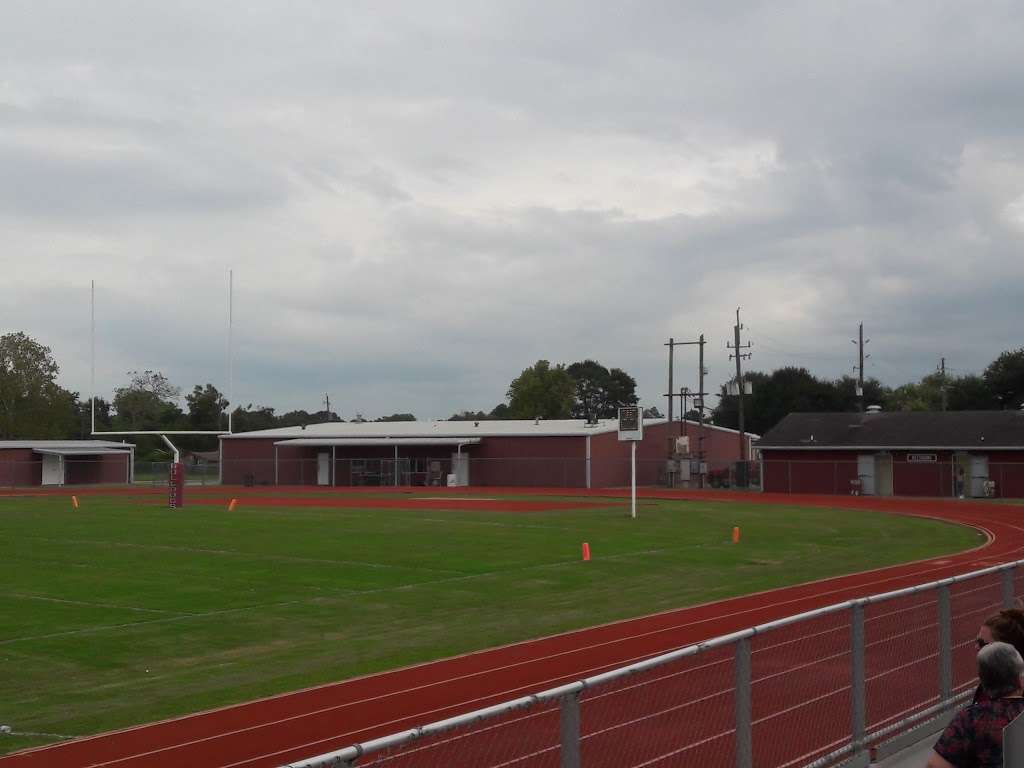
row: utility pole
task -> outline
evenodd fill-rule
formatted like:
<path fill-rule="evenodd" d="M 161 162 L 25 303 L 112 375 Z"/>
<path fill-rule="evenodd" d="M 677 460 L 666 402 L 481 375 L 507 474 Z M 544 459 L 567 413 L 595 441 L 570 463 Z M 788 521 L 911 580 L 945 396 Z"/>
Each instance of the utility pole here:
<path fill-rule="evenodd" d="M 698 410 L 699 416 L 700 430 L 698 440 L 698 461 L 700 465 L 699 473 L 700 483 L 700 487 L 704 488 L 704 475 L 703 468 L 705 455 L 704 451 L 705 433 L 705 403 L 706 393 L 704 387 L 704 378 L 707 372 L 704 365 L 704 348 L 705 342 L 704 333 L 699 336 L 699 380 L 698 389 L 699 405 Z"/>
<path fill-rule="evenodd" d="M 675 344 L 673 336 L 671 337 L 666 345 L 669 349 L 668 372 L 668 413 L 667 415 L 669 427 L 669 435 L 671 435 L 673 416 L 673 374 L 674 348 Z"/>
<path fill-rule="evenodd" d="M 858 345 L 859 355 L 859 362 L 855 369 L 858 371 L 857 395 L 860 412 L 864 412 L 864 365 L 865 359 L 870 357 L 870 355 L 865 355 L 864 348 L 870 339 L 865 340 L 863 333 L 863 323 L 859 323 L 859 332 L 857 340 L 850 341 Z"/>
<path fill-rule="evenodd" d="M 945 358 L 942 356 L 939 369 L 941 383 L 940 387 L 941 401 L 941 410 L 946 412 L 948 405 L 948 398 L 946 382 L 946 373 Z"/>
<path fill-rule="evenodd" d="M 741 344 L 741 333 L 743 327 L 740 321 L 740 308 L 736 309 L 736 323 L 734 327 L 734 345 L 727 344 L 727 348 L 735 351 L 729 357 L 736 360 L 736 376 L 735 381 L 737 389 L 738 403 L 738 424 L 740 456 L 740 461 L 746 460 L 746 455 L 744 413 L 744 383 L 742 377 L 741 360 L 750 358 L 753 353 L 745 353 L 741 350 L 751 348 L 751 343 Z"/>
<path fill-rule="evenodd" d="M 669 434 L 667 450 L 669 458 L 673 458 L 676 450 L 674 429 L 672 425 L 673 411 L 673 401 L 675 397 L 680 397 L 680 410 L 681 432 L 686 431 L 685 419 L 687 410 L 686 398 L 693 397 L 695 401 L 700 398 L 701 441 L 703 441 L 703 404 L 705 396 L 703 380 L 705 373 L 703 362 L 705 341 L 702 333 L 698 340 L 677 342 L 671 337 L 666 345 L 669 349 L 669 388 L 665 395 L 668 401 Z M 678 393 L 673 390 L 673 354 L 675 346 L 689 346 L 698 344 L 700 353 L 699 360 L 700 369 L 699 378 L 699 392 L 693 392 L 685 387 L 681 388 Z"/>
<path fill-rule="evenodd" d="M 330 404 L 329 393 L 325 393 L 324 401 L 327 417 L 327 421 L 330 422 L 331 420 L 331 413 Z"/>

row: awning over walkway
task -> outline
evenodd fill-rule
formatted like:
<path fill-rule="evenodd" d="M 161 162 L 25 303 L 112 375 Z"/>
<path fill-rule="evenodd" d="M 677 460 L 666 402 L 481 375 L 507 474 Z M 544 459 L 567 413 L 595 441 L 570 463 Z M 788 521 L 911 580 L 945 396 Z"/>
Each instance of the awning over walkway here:
<path fill-rule="evenodd" d="M 119 449 L 102 447 L 92 448 L 32 448 L 33 452 L 42 455 L 54 455 L 67 457 L 84 456 L 111 455 L 120 455 L 129 456 L 130 452 L 127 447 L 124 449 Z"/>
<path fill-rule="evenodd" d="M 481 443 L 481 437 L 468 437 L 464 438 L 452 437 L 395 438 L 383 437 L 381 438 L 304 438 L 292 439 L 275 442 L 274 446 L 301 447 L 370 447 L 393 446 L 397 447 L 410 446 L 465 446 Z"/>

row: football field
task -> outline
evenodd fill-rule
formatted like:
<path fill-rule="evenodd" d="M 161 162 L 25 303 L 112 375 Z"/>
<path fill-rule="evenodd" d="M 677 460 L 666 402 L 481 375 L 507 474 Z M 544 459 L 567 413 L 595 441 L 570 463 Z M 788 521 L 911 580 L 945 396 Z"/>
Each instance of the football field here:
<path fill-rule="evenodd" d="M 967 549 L 984 541 L 977 531 L 948 523 L 872 512 L 733 502 L 642 499 L 635 521 L 622 498 L 480 495 L 458 498 L 425 493 L 325 494 L 272 491 L 242 498 L 230 513 L 222 490 L 210 489 L 181 510 L 169 510 L 155 494 L 86 495 L 76 511 L 66 496 L 0 497 L 0 672 L 5 694 L 0 701 L 0 721 L 21 735 L 0 737 L 0 750 L 5 751 L 134 724 L 491 646 L 722 598 Z M 589 543 L 593 559 L 581 561 L 581 543 Z M 738 545 L 730 540 L 734 525 L 742 531 Z"/>

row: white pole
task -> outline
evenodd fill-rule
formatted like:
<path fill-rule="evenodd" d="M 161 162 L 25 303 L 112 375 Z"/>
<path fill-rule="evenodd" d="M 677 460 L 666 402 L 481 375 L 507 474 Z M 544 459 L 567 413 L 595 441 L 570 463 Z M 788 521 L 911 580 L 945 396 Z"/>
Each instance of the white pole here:
<path fill-rule="evenodd" d="M 95 434 L 95 349 L 95 281 L 91 280 L 91 369 L 90 390 L 91 412 L 91 435 Z"/>
<path fill-rule="evenodd" d="M 233 270 L 229 270 L 229 305 L 228 328 L 228 432 L 232 433 L 232 412 L 234 408 L 233 387 Z"/>
<path fill-rule="evenodd" d="M 635 440 L 631 442 L 631 515 L 634 520 L 637 516 L 636 495 L 636 447 L 637 443 Z"/>

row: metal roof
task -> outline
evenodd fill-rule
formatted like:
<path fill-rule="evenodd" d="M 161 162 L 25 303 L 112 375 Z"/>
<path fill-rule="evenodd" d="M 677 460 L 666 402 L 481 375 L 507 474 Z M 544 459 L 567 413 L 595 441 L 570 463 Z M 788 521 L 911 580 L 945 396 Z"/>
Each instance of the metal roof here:
<path fill-rule="evenodd" d="M 134 448 L 135 444 L 102 440 L 9 440 L 0 442 L 0 450 L 7 449 L 65 449 L 100 448 L 117 448 L 123 450 Z"/>
<path fill-rule="evenodd" d="M 445 437 L 423 438 L 398 438 L 386 437 L 378 438 L 369 437 L 365 438 L 305 438 L 277 441 L 274 446 L 303 447 L 379 446 L 430 446 L 445 445 L 450 446 L 479 444 L 482 438 Z"/>
<path fill-rule="evenodd" d="M 34 453 L 43 455 L 74 456 L 122 455 L 129 455 L 128 450 L 106 447 L 99 447 L 97 448 L 36 448 L 32 449 Z"/>
<path fill-rule="evenodd" d="M 876 449 L 985 449 L 989 450 L 1024 449 L 1024 413 L 1016 411 L 901 412 L 856 413 L 791 413 L 765 434 L 758 446 L 759 450 L 786 449 L 847 449 L 851 448 Z"/>
<path fill-rule="evenodd" d="M 583 437 L 587 435 L 613 433 L 618 429 L 617 419 L 603 419 L 589 426 L 583 419 L 565 420 L 519 420 L 372 422 L 328 422 L 298 427 L 287 427 L 247 432 L 220 436 L 222 440 L 264 438 L 294 439 L 299 438 L 354 438 L 418 438 L 527 437 L 537 436 L 550 437 Z M 644 426 L 648 428 L 665 424 L 666 419 L 644 419 Z M 735 433 L 732 429 L 706 424 L 706 429 Z M 695 426 L 699 422 L 687 421 L 688 425 Z M 747 433 L 752 439 L 758 436 Z"/>

